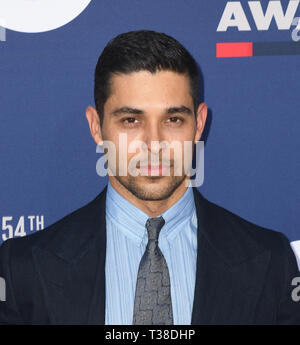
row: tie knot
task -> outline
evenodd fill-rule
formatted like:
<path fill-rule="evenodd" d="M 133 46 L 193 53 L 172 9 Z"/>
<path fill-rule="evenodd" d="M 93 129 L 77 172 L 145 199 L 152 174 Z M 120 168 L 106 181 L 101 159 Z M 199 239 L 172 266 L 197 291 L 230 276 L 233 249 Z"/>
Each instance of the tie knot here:
<path fill-rule="evenodd" d="M 159 234 L 159 233 L 165 222 L 164 218 L 161 216 L 159 217 L 153 218 L 149 218 L 146 222 L 146 228 L 148 232 L 148 240 L 158 240 Z"/>

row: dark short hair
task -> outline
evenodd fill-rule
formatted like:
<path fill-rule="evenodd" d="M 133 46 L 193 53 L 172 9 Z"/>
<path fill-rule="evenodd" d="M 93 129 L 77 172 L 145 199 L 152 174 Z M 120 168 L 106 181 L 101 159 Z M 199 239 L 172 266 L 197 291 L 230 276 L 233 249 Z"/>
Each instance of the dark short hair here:
<path fill-rule="evenodd" d="M 98 60 L 95 71 L 94 82 L 94 96 L 96 108 L 102 125 L 102 118 L 104 110 L 104 105 L 110 94 L 110 82 L 113 74 L 127 74 L 144 70 L 153 73 L 162 70 L 168 70 L 183 74 L 187 74 L 189 78 L 191 93 L 193 100 L 195 114 L 200 100 L 200 89 L 199 76 L 200 72 L 196 62 L 189 52 L 174 38 L 165 34 L 149 30 L 139 30 L 120 34 L 108 42 Z"/>

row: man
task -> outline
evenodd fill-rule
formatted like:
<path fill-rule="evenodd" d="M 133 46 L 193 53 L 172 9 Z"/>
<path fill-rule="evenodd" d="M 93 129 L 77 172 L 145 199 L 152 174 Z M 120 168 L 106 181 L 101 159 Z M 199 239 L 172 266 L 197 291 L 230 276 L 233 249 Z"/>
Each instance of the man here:
<path fill-rule="evenodd" d="M 118 158 L 115 163 L 108 162 L 109 183 L 94 200 L 38 233 L 27 237 L 5 241 L 0 250 L 0 276 L 6 280 L 6 301 L 0 303 L 0 323 L 29 324 L 300 324 L 300 304 L 292 300 L 292 279 L 298 275 L 296 260 L 286 237 L 281 233 L 259 227 L 206 200 L 195 187 L 190 187 L 188 174 L 173 147 L 168 160 L 163 155 L 164 149 L 156 143 L 178 141 L 183 147 L 185 142 L 195 143 L 200 140 L 207 116 L 207 105 L 199 102 L 199 76 L 196 62 L 180 43 L 165 34 L 144 30 L 121 34 L 108 43 L 100 57 L 95 72 L 95 108 L 90 106 L 85 110 L 91 134 L 97 145 L 111 142 L 116 150 L 106 148 L 106 153 Z M 135 150 L 120 151 L 120 134 L 126 135 L 126 144 L 142 142 L 139 151 L 142 155 L 135 168 L 139 169 L 139 174 L 133 174 L 128 163 L 138 154 Z M 127 174 L 119 174 L 125 157 Z M 179 165 L 184 173 L 174 174 Z M 170 174 L 163 173 L 168 168 Z"/>

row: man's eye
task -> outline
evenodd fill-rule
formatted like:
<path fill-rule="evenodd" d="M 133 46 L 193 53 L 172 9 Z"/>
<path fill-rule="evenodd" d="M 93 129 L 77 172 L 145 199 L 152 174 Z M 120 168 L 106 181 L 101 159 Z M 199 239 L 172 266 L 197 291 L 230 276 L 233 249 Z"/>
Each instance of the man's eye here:
<path fill-rule="evenodd" d="M 169 122 L 173 123 L 174 124 L 178 124 L 182 122 L 183 120 L 181 118 L 177 117 L 171 117 L 167 120 L 171 120 Z"/>
<path fill-rule="evenodd" d="M 136 119 L 137 118 L 131 117 L 129 117 L 122 120 L 122 122 L 126 124 L 134 124 Z"/>

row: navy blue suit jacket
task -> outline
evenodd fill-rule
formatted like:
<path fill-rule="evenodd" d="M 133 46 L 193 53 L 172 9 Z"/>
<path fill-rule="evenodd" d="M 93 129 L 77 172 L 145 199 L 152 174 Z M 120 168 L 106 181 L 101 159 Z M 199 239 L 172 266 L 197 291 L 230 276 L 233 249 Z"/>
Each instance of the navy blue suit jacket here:
<path fill-rule="evenodd" d="M 0 323 L 17 324 L 105 324 L 105 277 L 106 231 L 105 210 L 106 188 L 90 203 L 75 211 L 40 232 L 24 237 L 7 240 L 0 248 L 0 276 L 6 279 L 6 302 L 0 302 Z M 206 200 L 197 189 L 193 187 L 198 220 L 198 246 L 195 290 L 191 324 L 300 324 L 300 302 L 293 302 L 291 295 L 292 289 L 291 280 L 299 275 L 296 260 L 287 238 L 281 233 L 259 227 Z"/>

